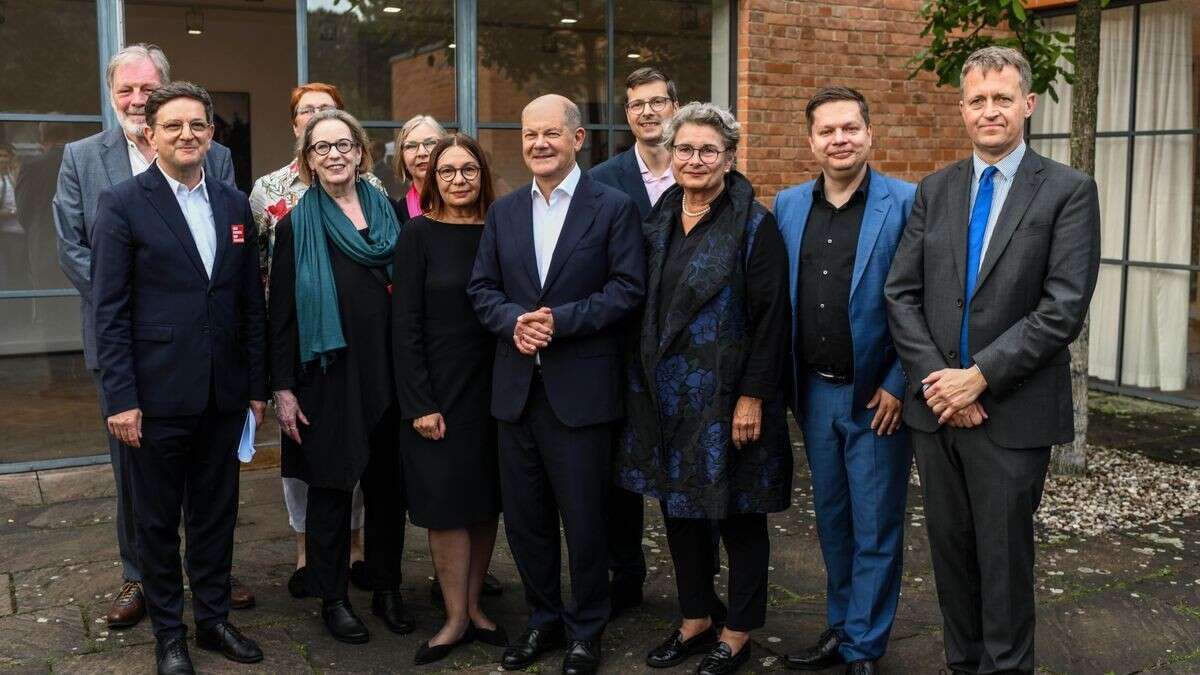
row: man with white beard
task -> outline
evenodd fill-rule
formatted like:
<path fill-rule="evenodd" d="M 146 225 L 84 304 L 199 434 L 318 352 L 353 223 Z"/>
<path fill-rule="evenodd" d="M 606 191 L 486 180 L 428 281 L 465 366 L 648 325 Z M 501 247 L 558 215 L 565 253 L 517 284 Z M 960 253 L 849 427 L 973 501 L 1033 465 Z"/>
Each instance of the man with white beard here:
<path fill-rule="evenodd" d="M 85 364 L 100 387 L 93 315 L 91 265 L 93 237 L 98 198 L 103 190 L 146 170 L 155 161 L 155 152 L 144 134 L 146 101 L 152 92 L 169 82 L 170 66 L 164 53 L 155 45 L 140 43 L 122 48 L 107 64 L 106 75 L 112 108 L 120 125 L 65 145 L 53 206 L 59 261 L 62 270 L 79 292 Z M 145 614 L 145 607 L 135 535 L 129 471 L 123 456 L 123 446 L 109 435 L 109 448 L 116 484 L 117 511 L 116 522 L 124 583 L 106 617 L 109 628 L 127 628 L 137 624 Z M 234 174 L 229 149 L 214 142 L 205 159 L 204 173 L 233 187 Z M 231 602 L 232 607 L 248 607 L 254 603 L 253 595 L 234 580 Z"/>

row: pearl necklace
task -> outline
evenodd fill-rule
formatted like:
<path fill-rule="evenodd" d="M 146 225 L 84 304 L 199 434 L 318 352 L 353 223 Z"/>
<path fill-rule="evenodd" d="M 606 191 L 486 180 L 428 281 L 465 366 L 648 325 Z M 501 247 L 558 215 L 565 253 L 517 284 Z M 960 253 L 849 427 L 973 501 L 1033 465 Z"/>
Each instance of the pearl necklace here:
<path fill-rule="evenodd" d="M 693 218 L 702 216 L 711 210 L 711 202 L 703 206 L 700 210 L 693 212 L 688 210 L 686 194 L 683 198 L 682 210 L 684 215 L 688 217 Z"/>

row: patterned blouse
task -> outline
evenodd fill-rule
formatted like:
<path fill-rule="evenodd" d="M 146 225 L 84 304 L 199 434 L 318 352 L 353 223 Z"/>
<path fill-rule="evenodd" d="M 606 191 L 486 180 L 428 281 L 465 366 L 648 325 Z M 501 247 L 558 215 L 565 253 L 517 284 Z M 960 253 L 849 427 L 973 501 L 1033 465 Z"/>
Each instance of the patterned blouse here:
<path fill-rule="evenodd" d="M 293 160 L 290 164 L 259 178 L 253 186 L 249 200 L 258 231 L 258 240 L 260 267 L 265 289 L 270 273 L 270 267 L 275 235 L 275 227 L 295 206 L 309 187 L 300 180 L 297 161 Z M 372 173 L 364 173 L 363 179 L 387 195 L 386 189 L 378 178 Z"/>

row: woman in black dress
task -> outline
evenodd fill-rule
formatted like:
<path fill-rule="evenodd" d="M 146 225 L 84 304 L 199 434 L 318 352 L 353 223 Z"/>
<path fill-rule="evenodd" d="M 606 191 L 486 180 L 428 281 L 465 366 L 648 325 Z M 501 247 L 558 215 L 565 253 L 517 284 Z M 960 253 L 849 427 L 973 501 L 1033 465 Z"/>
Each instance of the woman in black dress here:
<path fill-rule="evenodd" d="M 430 157 L 428 177 L 421 196 L 423 214 L 406 223 L 397 246 L 394 268 L 397 276 L 392 310 L 396 383 L 402 418 L 400 448 L 411 522 L 429 529 L 430 548 L 442 590 L 447 617 L 442 629 L 418 649 L 414 660 L 419 665 L 443 659 L 456 646 L 475 639 L 503 647 L 507 642 L 502 630 L 480 610 L 479 598 L 495 541 L 500 501 L 495 423 L 489 413 L 494 338 L 481 326 L 465 293 L 483 228 L 484 215 L 493 200 L 491 172 L 476 141 L 460 133 L 439 140 Z"/>
<path fill-rule="evenodd" d="M 351 643 L 367 642 L 370 633 L 348 603 L 350 528 L 353 488 L 360 479 L 365 505 L 366 573 L 373 593 L 372 608 L 395 633 L 411 632 L 413 624 L 404 614 L 399 589 L 404 530 L 404 509 L 396 444 L 397 409 L 391 367 L 389 268 L 400 232 L 395 204 L 359 176 L 371 166 L 366 134 L 354 118 L 340 109 L 314 114 L 299 141 L 297 160 L 309 188 L 293 210 L 277 224 L 270 288 L 270 367 L 277 414 L 282 432 L 282 476 L 301 479 L 308 484 L 306 551 L 308 594 L 322 599 L 322 620 L 335 639 Z"/>

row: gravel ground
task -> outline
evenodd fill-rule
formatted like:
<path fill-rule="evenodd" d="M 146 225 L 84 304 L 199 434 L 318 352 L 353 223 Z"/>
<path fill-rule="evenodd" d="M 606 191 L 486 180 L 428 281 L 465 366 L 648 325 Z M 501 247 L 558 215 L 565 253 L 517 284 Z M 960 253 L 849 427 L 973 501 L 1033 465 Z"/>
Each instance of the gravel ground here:
<path fill-rule="evenodd" d="M 1093 446 L 1089 449 L 1087 474 L 1074 476 L 1052 474 L 1048 477 L 1043 499 L 1035 518 L 1041 534 L 1049 535 L 1061 534 L 1091 536 L 1107 532 L 1142 527 L 1200 513 L 1200 468 L 1154 461 L 1136 453 Z"/>

